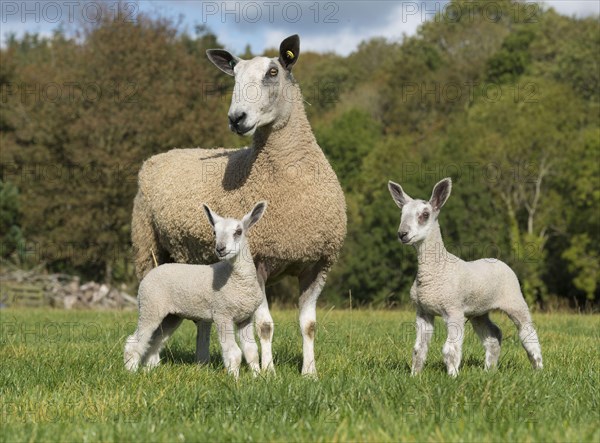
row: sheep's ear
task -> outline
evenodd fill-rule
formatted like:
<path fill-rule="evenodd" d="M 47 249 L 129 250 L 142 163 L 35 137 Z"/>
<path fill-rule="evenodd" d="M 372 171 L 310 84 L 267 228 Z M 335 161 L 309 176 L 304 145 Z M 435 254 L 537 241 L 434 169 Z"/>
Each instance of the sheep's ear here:
<path fill-rule="evenodd" d="M 300 37 L 296 34 L 285 38 L 280 45 L 279 56 L 279 62 L 286 70 L 291 71 L 292 67 L 297 61 L 299 56 L 300 50 Z"/>
<path fill-rule="evenodd" d="M 449 197 L 451 192 L 452 184 L 451 178 L 445 178 L 439 182 L 435 185 L 430 199 L 430 203 L 434 209 L 434 210 L 439 211 L 443 206 L 446 202 Z"/>
<path fill-rule="evenodd" d="M 264 213 L 267 207 L 267 202 L 261 201 L 256 204 L 252 210 L 243 217 L 242 222 L 245 230 L 247 230 L 260 220 Z"/>
<path fill-rule="evenodd" d="M 226 50 L 218 49 L 208 49 L 206 52 L 208 59 L 218 68 L 222 71 L 229 75 L 234 76 L 234 67 L 241 59 L 233 55 Z"/>
<path fill-rule="evenodd" d="M 389 191 L 394 201 L 399 208 L 402 209 L 404 205 L 413 199 L 405 193 L 400 185 L 392 181 L 388 181 L 388 187 Z"/>
<path fill-rule="evenodd" d="M 220 220 L 223 218 L 219 216 L 219 215 L 215 213 L 205 204 L 203 204 L 203 208 L 211 226 L 214 228 L 215 224 Z"/>

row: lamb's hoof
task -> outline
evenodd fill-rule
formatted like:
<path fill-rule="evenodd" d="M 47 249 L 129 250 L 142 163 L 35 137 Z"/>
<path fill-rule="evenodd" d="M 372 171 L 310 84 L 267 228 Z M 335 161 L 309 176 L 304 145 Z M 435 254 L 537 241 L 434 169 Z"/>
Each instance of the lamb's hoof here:
<path fill-rule="evenodd" d="M 252 374 L 253 378 L 257 378 L 260 374 L 260 369 L 259 365 L 255 365 L 257 366 L 250 366 L 250 367 Z"/>
<path fill-rule="evenodd" d="M 411 376 L 413 377 L 418 375 L 422 373 L 423 367 L 413 367 L 415 366 L 411 367 Z"/>
<path fill-rule="evenodd" d="M 448 375 L 453 378 L 457 378 L 459 373 L 460 372 L 456 369 L 453 368 L 448 370 Z"/>
<path fill-rule="evenodd" d="M 131 372 L 135 372 L 138 370 L 140 361 L 140 357 L 137 355 L 133 353 L 127 353 L 125 356 L 124 361 L 125 369 Z"/>
<path fill-rule="evenodd" d="M 276 375 L 276 371 L 274 366 L 272 363 L 267 366 L 262 368 L 262 370 L 261 370 L 263 374 L 272 376 Z"/>
<path fill-rule="evenodd" d="M 146 369 L 148 370 L 153 369 L 160 365 L 160 357 L 157 353 L 147 358 L 146 365 Z"/>
<path fill-rule="evenodd" d="M 129 360 L 125 362 L 125 369 L 131 372 L 135 372 L 137 371 L 139 366 L 138 362 L 137 362 L 132 359 Z"/>

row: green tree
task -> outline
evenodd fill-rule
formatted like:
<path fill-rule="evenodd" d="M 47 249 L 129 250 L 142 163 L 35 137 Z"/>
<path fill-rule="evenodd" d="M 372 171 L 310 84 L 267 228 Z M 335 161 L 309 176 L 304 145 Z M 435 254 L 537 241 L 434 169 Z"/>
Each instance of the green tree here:
<path fill-rule="evenodd" d="M 20 215 L 18 197 L 18 189 L 10 183 L 0 180 L 0 257 L 6 259 L 16 253 L 18 257 L 19 250 L 22 250 L 24 245 L 24 238 L 19 222 Z"/>

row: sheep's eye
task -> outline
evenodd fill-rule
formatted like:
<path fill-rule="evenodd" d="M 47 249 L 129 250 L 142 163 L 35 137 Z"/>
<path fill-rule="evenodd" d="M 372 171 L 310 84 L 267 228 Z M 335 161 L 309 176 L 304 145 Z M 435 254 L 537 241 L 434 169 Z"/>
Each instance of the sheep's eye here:
<path fill-rule="evenodd" d="M 240 236 L 242 233 L 242 229 L 238 228 L 235 232 L 236 237 L 237 236 Z"/>
<path fill-rule="evenodd" d="M 270 76 L 273 77 L 277 76 L 278 72 L 278 69 L 276 68 L 271 68 L 268 73 L 269 73 Z"/>
<path fill-rule="evenodd" d="M 423 219 L 427 220 L 429 218 L 430 214 L 428 212 L 424 212 L 422 215 Z"/>

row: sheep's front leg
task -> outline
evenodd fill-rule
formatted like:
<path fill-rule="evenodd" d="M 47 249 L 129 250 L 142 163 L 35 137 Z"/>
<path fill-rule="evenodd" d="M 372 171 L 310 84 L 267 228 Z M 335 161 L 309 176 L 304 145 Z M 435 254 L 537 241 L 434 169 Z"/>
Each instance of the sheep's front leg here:
<path fill-rule="evenodd" d="M 415 375 L 421 372 L 423 368 L 427 355 L 430 341 L 432 337 L 434 329 L 434 318 L 433 316 L 423 312 L 419 309 L 417 311 L 416 324 L 416 340 L 413 351 L 412 367 L 411 374 Z"/>
<path fill-rule="evenodd" d="M 258 280 L 263 296 L 263 300 L 261 304 L 254 314 L 254 321 L 261 345 L 261 366 L 263 371 L 275 372 L 272 354 L 272 342 L 274 330 L 274 324 L 270 313 L 267 299 L 265 286 L 268 276 L 265 266 L 259 262 L 257 265 L 257 274 Z"/>
<path fill-rule="evenodd" d="M 215 321 L 218 331 L 219 339 L 222 350 L 224 364 L 229 373 L 233 375 L 237 380 L 239 377 L 239 372 L 242 356 L 242 352 L 236 342 L 234 324 L 231 319 L 221 319 Z"/>
<path fill-rule="evenodd" d="M 210 336 L 212 323 L 203 321 L 196 322 L 197 328 L 196 358 L 197 363 L 202 364 L 208 364 L 210 359 Z"/>
<path fill-rule="evenodd" d="M 324 286 L 326 279 L 326 271 L 319 266 L 311 269 L 301 275 L 299 279 L 301 293 L 299 301 L 300 314 L 299 319 L 300 327 L 303 340 L 303 358 L 302 375 L 316 376 L 317 372 L 316 369 L 314 353 L 314 342 L 316 330 L 316 306 L 318 298 Z"/>
<path fill-rule="evenodd" d="M 462 354 L 462 346 L 464 338 L 464 328 L 466 320 L 463 313 L 456 313 L 445 316 L 444 319 L 446 323 L 448 334 L 447 339 L 443 348 L 443 354 L 445 363 L 447 367 L 448 374 L 454 378 L 458 375 Z"/>
<path fill-rule="evenodd" d="M 260 370 L 258 351 L 254 335 L 254 330 L 252 320 L 251 318 L 238 324 L 238 336 L 244 357 L 253 372 L 253 376 L 257 376 Z"/>

